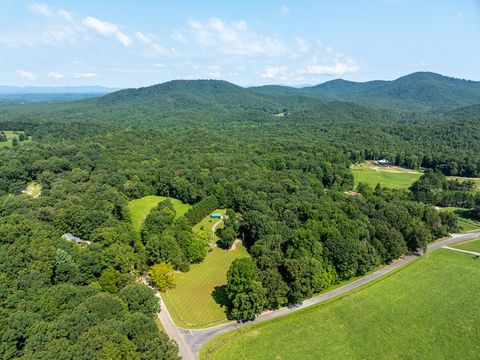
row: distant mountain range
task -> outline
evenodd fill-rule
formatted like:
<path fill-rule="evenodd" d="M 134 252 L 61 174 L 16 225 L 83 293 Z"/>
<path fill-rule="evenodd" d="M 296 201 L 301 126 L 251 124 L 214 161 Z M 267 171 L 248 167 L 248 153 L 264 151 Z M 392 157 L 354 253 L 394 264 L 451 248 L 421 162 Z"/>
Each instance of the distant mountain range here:
<path fill-rule="evenodd" d="M 456 108 L 480 104 L 480 82 L 466 80 L 448 77 L 429 72 L 417 72 L 392 81 L 383 81 L 355 82 L 338 79 L 326 82 L 315 86 L 300 88 L 272 85 L 256 87 L 244 88 L 222 80 L 175 80 L 153 86 L 135 89 L 127 89 L 111 93 L 97 100 L 102 104 L 132 104 L 136 103 L 161 105 L 165 107 L 194 106 L 201 107 L 238 107 L 246 109 L 276 109 L 282 104 L 287 107 L 294 105 L 298 107 L 307 104 L 337 101 L 354 103 L 382 108 L 393 108 L 404 111 L 450 110 Z"/>
<path fill-rule="evenodd" d="M 98 97 L 97 104 L 130 106 L 135 105 L 162 107 L 164 109 L 180 110 L 184 108 L 237 108 L 276 111 L 282 107 L 293 107 L 298 108 L 335 101 L 354 103 L 365 106 L 406 111 L 451 110 L 457 108 L 480 104 L 480 82 L 453 78 L 430 72 L 416 72 L 391 81 L 381 81 L 355 82 L 339 79 L 330 81 L 314 86 L 299 88 L 275 85 L 244 88 L 222 80 L 174 80 L 164 83 L 147 87 L 120 90 L 96 86 L 51 88 L 33 87 L 20 88 L 0 86 L 0 102 L 36 101 L 61 101 L 78 100 L 90 97 Z"/>
<path fill-rule="evenodd" d="M 0 94 L 16 95 L 23 94 L 75 94 L 92 93 L 96 93 L 105 94 L 120 90 L 117 88 L 112 88 L 97 86 L 91 86 L 69 87 L 41 87 L 29 86 L 25 87 L 5 86 L 0 86 Z"/>

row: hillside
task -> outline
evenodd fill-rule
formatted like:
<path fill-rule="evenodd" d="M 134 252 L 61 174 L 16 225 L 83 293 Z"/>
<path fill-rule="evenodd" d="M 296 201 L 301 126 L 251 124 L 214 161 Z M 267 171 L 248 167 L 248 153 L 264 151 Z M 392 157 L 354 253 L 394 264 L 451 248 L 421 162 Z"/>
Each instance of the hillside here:
<path fill-rule="evenodd" d="M 339 79 L 326 82 L 315 86 L 298 89 L 282 86 L 267 86 L 252 88 L 255 93 L 275 95 L 305 95 L 323 99 L 348 101 L 385 107 L 393 107 L 404 110 L 413 110 L 451 109 L 480 103 L 480 82 L 466 80 L 449 77 L 429 72 L 416 72 L 391 81 L 380 81 L 356 82 Z"/>

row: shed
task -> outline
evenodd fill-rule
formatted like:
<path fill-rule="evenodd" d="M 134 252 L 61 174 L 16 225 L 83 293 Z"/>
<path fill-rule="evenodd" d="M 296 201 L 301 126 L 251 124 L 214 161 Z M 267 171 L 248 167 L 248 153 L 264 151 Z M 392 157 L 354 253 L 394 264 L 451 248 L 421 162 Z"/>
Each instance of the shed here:
<path fill-rule="evenodd" d="M 378 160 L 377 162 L 379 165 L 386 166 L 390 165 L 390 162 L 386 159 L 380 159 L 382 160 Z"/>
<path fill-rule="evenodd" d="M 212 213 L 211 216 L 211 218 L 218 219 L 222 219 L 222 214 L 218 213 Z"/>

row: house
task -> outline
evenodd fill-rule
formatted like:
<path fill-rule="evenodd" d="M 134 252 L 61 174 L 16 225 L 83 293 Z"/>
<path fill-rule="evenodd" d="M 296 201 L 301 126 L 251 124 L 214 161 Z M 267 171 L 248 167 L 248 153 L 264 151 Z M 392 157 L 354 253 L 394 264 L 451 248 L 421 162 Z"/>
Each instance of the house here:
<path fill-rule="evenodd" d="M 377 161 L 378 165 L 383 166 L 389 166 L 390 164 L 390 162 L 386 159 L 382 159 Z"/>
<path fill-rule="evenodd" d="M 79 238 L 70 233 L 66 233 L 62 235 L 62 239 L 63 238 L 68 241 L 74 241 L 78 244 L 82 243 L 82 240 Z"/>
<path fill-rule="evenodd" d="M 212 213 L 210 217 L 214 219 L 221 219 L 223 218 L 222 214 L 218 213 Z"/>

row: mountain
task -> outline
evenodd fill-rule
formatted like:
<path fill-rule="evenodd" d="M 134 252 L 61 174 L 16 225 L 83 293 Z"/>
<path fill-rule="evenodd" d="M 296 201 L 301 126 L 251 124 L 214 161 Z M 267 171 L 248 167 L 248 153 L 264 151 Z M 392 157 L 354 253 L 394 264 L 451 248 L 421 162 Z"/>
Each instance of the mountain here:
<path fill-rule="evenodd" d="M 267 109 L 272 110 L 278 108 L 275 101 L 253 92 L 247 89 L 222 80 L 173 80 L 168 82 L 152 86 L 135 89 L 126 89 L 103 96 L 97 100 L 99 104 L 106 105 L 130 105 L 139 104 L 157 106 L 161 106 L 165 108 L 177 109 L 181 108 L 196 107 L 199 109 L 206 108 L 232 108 L 255 109 Z"/>
<path fill-rule="evenodd" d="M 365 82 L 356 82 L 339 79 L 326 82 L 315 86 L 298 89 L 284 86 L 267 86 L 251 88 L 254 92 L 266 95 L 304 95 L 326 100 L 336 100 L 347 101 L 384 107 L 393 107 L 405 110 L 431 110 L 436 109 L 445 110 L 477 104 L 480 104 L 480 82 L 466 80 L 443 76 L 439 74 L 428 72 L 416 72 L 391 81 L 382 81 L 378 80 Z"/>

